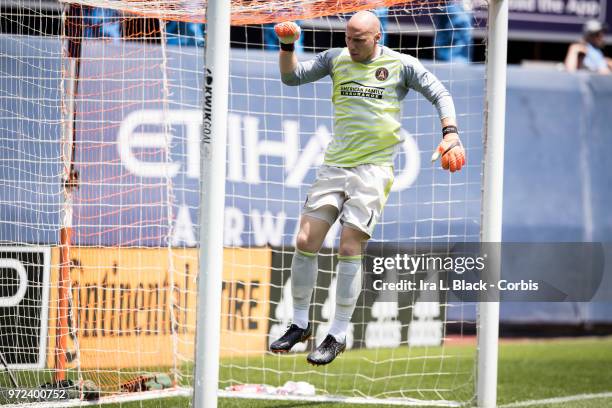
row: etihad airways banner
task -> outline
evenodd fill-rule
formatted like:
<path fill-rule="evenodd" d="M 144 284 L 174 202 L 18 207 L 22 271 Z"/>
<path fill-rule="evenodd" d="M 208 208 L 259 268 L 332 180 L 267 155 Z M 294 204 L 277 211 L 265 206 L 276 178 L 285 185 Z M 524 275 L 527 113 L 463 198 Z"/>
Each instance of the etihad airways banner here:
<path fill-rule="evenodd" d="M 195 246 L 198 241 L 198 211 L 200 204 L 200 142 L 203 120 L 203 54 L 198 47 L 167 47 L 167 59 L 163 60 L 161 47 L 149 44 L 124 43 L 117 45 L 91 40 L 84 43 L 76 111 L 75 169 L 79 172 L 79 189 L 74 191 L 73 222 L 75 245 L 166 247 L 168 238 L 174 246 Z M 230 76 L 224 241 L 227 246 L 291 245 L 302 205 L 333 132 L 333 111 L 330 78 L 293 88 L 280 83 L 276 53 L 233 50 Z M 484 71 L 481 67 L 446 67 L 429 65 L 454 95 L 462 136 L 469 155 L 468 167 L 453 176 L 428 161 L 441 136 L 440 124 L 434 107 L 425 98 L 411 91 L 403 102 L 402 133 L 405 140 L 400 147 L 395 166 L 395 184 L 374 238 L 394 241 L 427 240 L 433 235 L 447 241 L 448 237 L 478 237 L 479 221 Z M 0 159 L 10 161 L 0 193 L 8 202 L 3 209 L 0 238 L 10 241 L 56 244 L 61 213 L 60 110 L 36 102 L 39 89 L 57 89 L 56 95 L 39 95 L 41 99 L 60 99 L 59 61 L 49 60 L 42 51 L 40 58 L 32 57 L 28 61 L 48 74 L 38 88 L 25 91 L 9 86 L 8 93 L 32 95 L 31 101 L 3 99 L 7 112 L 19 112 L 32 120 L 11 119 L 2 127 L 19 130 L 17 142 L 0 151 Z M 53 48 L 55 43 L 33 40 L 32 53 Z M 8 55 L 20 55 L 12 42 L 0 42 Z M 333 233 L 325 246 L 333 245 Z M 309 54 L 302 54 L 300 60 L 313 57 Z M 20 76 L 18 69 L 10 75 Z"/>
<path fill-rule="evenodd" d="M 118 45 L 86 41 L 81 90 L 75 159 L 81 182 L 74 201 L 75 244 L 92 245 L 166 246 L 170 226 L 173 244 L 192 246 L 198 241 L 199 169 L 198 138 L 202 119 L 202 56 L 200 48 L 168 47 L 168 89 L 163 91 L 160 66 L 144 66 L 137 57 L 161 52 L 153 45 L 127 43 Z M 612 183 L 605 156 L 608 136 L 607 126 L 612 93 L 608 79 L 597 75 L 574 75 L 554 71 L 509 67 L 508 74 L 503 221 L 503 239 L 518 242 L 545 241 L 611 241 L 612 223 L 609 214 L 610 190 L 603 187 Z M 285 245 L 292 242 L 300 210 L 326 142 L 331 137 L 333 113 L 329 80 L 293 88 L 279 83 L 276 54 L 232 49 L 225 219 L 224 235 L 226 245 Z M 61 60 L 47 57 L 61 54 L 59 40 L 1 37 L 0 42 L 0 63 L 8 76 L 17 80 L 5 82 L 6 98 L 0 99 L 1 110 L 18 113 L 0 118 L 0 126 L 8 132 L 0 147 L 0 198 L 0 240 L 41 245 L 58 245 L 62 195 L 60 85 Z M 457 242 L 479 236 L 484 83 L 484 66 L 435 66 L 424 60 L 449 89 L 455 101 L 462 138 L 467 148 L 468 167 L 452 176 L 429 163 L 430 152 L 439 140 L 439 123 L 430 103 L 410 92 L 403 105 L 402 127 L 407 139 L 397 159 L 395 185 L 374 236 L 376 240 L 412 242 L 432 238 Z M 549 141 L 542 134 L 563 134 L 556 156 L 541 155 Z M 99 57 L 111 53 L 115 47 L 135 56 L 131 62 Z M 559 157 L 570 157 L 581 151 L 586 152 L 587 162 L 557 163 Z M 171 100 L 167 107 L 161 104 L 160 92 L 167 92 Z M 37 76 L 36 84 L 17 78 Z M 171 146 L 169 159 L 159 152 Z M 590 118 L 587 126 L 574 117 Z M 114 80 L 102 79 L 119 71 Z M 566 197 L 583 197 L 568 202 Z M 22 55 L 27 44 L 28 56 Z"/>

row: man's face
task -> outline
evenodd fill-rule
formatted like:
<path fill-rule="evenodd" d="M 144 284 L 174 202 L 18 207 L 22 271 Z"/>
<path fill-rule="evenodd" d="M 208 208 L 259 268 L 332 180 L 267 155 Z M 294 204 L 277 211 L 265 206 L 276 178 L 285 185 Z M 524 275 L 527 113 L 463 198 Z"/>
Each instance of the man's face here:
<path fill-rule="evenodd" d="M 356 62 L 364 62 L 373 58 L 376 49 L 376 45 L 381 36 L 380 32 L 371 28 L 361 27 L 357 25 L 348 23 L 345 36 L 346 43 L 352 60 Z"/>
<path fill-rule="evenodd" d="M 603 31 L 598 32 L 600 33 L 595 34 L 595 42 L 597 47 L 602 48 L 605 44 L 605 32 Z"/>
<path fill-rule="evenodd" d="M 597 48 L 602 48 L 605 44 L 605 34 L 604 30 L 599 32 L 588 35 L 587 41 Z"/>

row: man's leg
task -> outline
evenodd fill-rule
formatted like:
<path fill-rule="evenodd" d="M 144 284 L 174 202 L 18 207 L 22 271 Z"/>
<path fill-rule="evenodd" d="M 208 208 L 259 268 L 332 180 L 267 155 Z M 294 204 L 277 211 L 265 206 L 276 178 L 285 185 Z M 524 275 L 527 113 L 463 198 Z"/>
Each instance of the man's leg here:
<path fill-rule="evenodd" d="M 274 352 L 287 352 L 298 342 L 302 342 L 309 338 L 312 332 L 312 324 L 309 324 L 309 312 L 312 295 L 316 282 L 318 268 L 317 255 L 331 226 L 336 220 L 346 198 L 344 187 L 346 183 L 346 170 L 339 168 L 322 165 L 317 172 L 317 179 L 310 188 L 304 204 L 299 230 L 296 240 L 296 250 L 293 257 L 291 271 L 293 312 L 293 322 L 284 335 L 270 345 L 270 350 Z"/>
<path fill-rule="evenodd" d="M 361 290 L 362 253 L 364 244 L 370 237 L 363 232 L 346 224 L 342 230 L 341 235 L 337 269 L 336 298 L 335 312 L 328 335 L 315 351 L 307 355 L 307 361 L 315 365 L 323 365 L 331 362 L 346 348 L 346 333 Z"/>
<path fill-rule="evenodd" d="M 296 241 L 296 250 L 293 257 L 291 268 L 293 308 L 293 321 L 286 333 L 270 345 L 270 350 L 277 353 L 290 351 L 296 343 L 306 341 L 312 335 L 312 327 L 309 323 L 309 312 L 311 299 L 316 281 L 318 269 L 317 254 L 331 225 L 337 216 L 338 211 L 334 207 L 326 206 L 326 208 L 302 215 L 300 222 L 300 229 Z"/>
<path fill-rule="evenodd" d="M 304 330 L 307 326 L 309 321 L 309 310 L 312 295 L 316 281 L 318 269 L 317 254 L 331 225 L 327 221 L 307 215 L 302 215 L 300 222 L 300 229 L 296 239 L 296 250 L 293 257 L 291 269 L 293 307 L 293 323 Z"/>
<path fill-rule="evenodd" d="M 361 291 L 362 275 L 362 252 L 364 244 L 369 238 L 365 233 L 349 226 L 345 226 L 342 231 L 338 258 L 337 271 L 336 300 L 335 312 L 329 333 L 335 337 L 337 341 L 344 342 L 346 337 L 346 333 L 358 299 Z"/>
<path fill-rule="evenodd" d="M 344 170 L 350 174 L 344 186 L 344 195 L 346 199 L 342 204 L 342 213 L 341 218 L 343 225 L 341 236 L 337 268 L 336 297 L 336 306 L 329 333 L 320 345 L 311 353 L 307 357 L 307 361 L 315 365 L 329 364 L 346 348 L 346 335 L 361 289 L 362 254 L 365 242 L 370 238 L 380 217 L 393 181 L 393 167 L 372 165 L 367 164 Z"/>
<path fill-rule="evenodd" d="M 362 273 L 362 254 L 364 245 L 373 233 L 375 227 L 381 215 L 393 182 L 393 171 L 391 167 L 371 165 L 363 165 L 352 170 L 356 177 L 352 177 L 347 188 L 347 194 L 350 198 L 344 203 L 342 218 L 344 227 L 341 235 L 337 271 L 336 304 L 335 314 L 329 332 L 338 342 L 343 342 L 361 290 Z"/>

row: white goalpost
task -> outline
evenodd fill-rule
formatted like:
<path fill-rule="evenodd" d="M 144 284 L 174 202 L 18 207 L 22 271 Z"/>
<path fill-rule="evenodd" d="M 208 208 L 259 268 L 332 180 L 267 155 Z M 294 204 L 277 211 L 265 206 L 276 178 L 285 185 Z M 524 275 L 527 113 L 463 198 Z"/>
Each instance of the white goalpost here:
<path fill-rule="evenodd" d="M 220 398 L 337 402 L 407 406 L 496 406 L 499 304 L 459 302 L 442 293 L 386 293 L 371 286 L 374 258 L 451 251 L 456 242 L 501 242 L 508 0 L 369 0 L 257 1 L 233 0 L 136 2 L 120 0 L 65 0 L 60 6 L 19 0 L 3 6 L 0 15 L 0 271 L 4 286 L 0 294 L 0 404 L 18 403 L 7 395 L 12 388 L 68 390 L 65 399 L 24 399 L 26 406 L 69 406 L 151 400 L 173 397 L 192 398 L 193 407 L 216 407 Z M 401 105 L 402 142 L 395 164 L 395 181 L 382 216 L 364 253 L 364 286 L 347 333 L 347 350 L 327 367 L 311 367 L 304 358 L 325 336 L 334 313 L 339 224 L 333 225 L 318 256 L 319 273 L 309 317 L 314 324 L 313 338 L 284 355 L 270 354 L 269 345 L 284 332 L 292 317 L 291 264 L 301 207 L 332 135 L 334 117 L 330 77 L 298 88 L 281 84 L 276 39 L 268 36 L 274 22 L 295 21 L 303 28 L 296 55 L 302 62 L 327 49 L 344 45 L 344 26 L 354 11 L 373 10 L 383 23 L 384 46 L 416 57 L 448 88 L 456 106 L 459 132 L 467 153 L 467 166 L 453 175 L 428 160 L 440 139 L 440 122 L 434 107 L 418 92 L 410 91 Z M 382 274 L 389 281 L 401 279 L 397 270 Z M 471 48 L 458 41 L 470 37 Z"/>
<path fill-rule="evenodd" d="M 487 99 L 484 167 L 483 174 L 482 231 L 481 242 L 502 242 L 503 171 L 504 167 L 505 111 L 508 14 L 508 2 L 504 0 L 492 0 L 489 6 L 489 39 L 487 65 L 487 82 L 486 95 Z M 492 408 L 497 406 L 497 373 L 499 322 L 499 302 L 486 302 L 479 305 L 478 359 L 477 398 L 478 407 Z M 500 280 L 501 253 L 495 253 L 495 262 L 491 264 L 490 272 L 492 281 Z"/>
<path fill-rule="evenodd" d="M 202 134 L 200 144 L 201 175 L 200 194 L 200 265 L 198 285 L 198 293 L 199 297 L 196 326 L 195 369 L 193 403 L 193 407 L 216 407 L 219 375 L 221 297 L 223 273 L 223 217 L 225 202 L 225 171 L 227 136 L 227 121 L 229 77 L 230 29 L 230 0 L 225 0 L 207 4 L 207 46 L 205 58 L 205 68 Z"/>
<path fill-rule="evenodd" d="M 506 65 L 508 18 L 508 5 L 506 0 L 493 0 L 489 6 L 488 20 L 485 117 L 483 171 L 483 190 L 480 237 L 482 242 L 501 242 L 502 209 L 503 197 L 503 159 L 505 112 Z M 499 308 L 499 302 L 483 302 L 478 305 L 478 328 L 477 379 L 475 385 L 476 403 L 478 407 L 491 408 L 496 407 L 497 389 L 497 375 Z M 252 398 L 270 398 L 264 395 L 248 394 L 217 393 L 216 387 L 194 388 L 194 401 L 206 401 L 206 406 L 216 406 L 218 396 Z M 294 400 L 329 401 L 368 403 L 368 398 L 352 397 L 347 398 L 330 396 L 304 398 L 298 395 Z M 438 405 L 436 401 L 418 401 L 386 399 L 385 403 L 403 405 Z M 209 379 L 216 383 L 218 366 L 216 359 L 203 363 L 211 373 Z M 499 254 L 492 254 L 497 259 L 490 264 L 490 273 L 499 277 Z M 217 336 L 213 336 L 208 344 L 210 352 L 216 352 L 221 345 Z M 211 298 L 220 303 L 213 286 L 209 286 L 207 291 L 200 292 L 203 296 Z M 216 31 L 208 31 L 209 41 L 216 38 Z M 226 6 L 226 0 L 219 0 L 214 6 Z M 203 336 L 207 326 L 200 325 L 200 332 Z M 217 177 L 225 177 L 224 172 L 217 172 Z M 225 75 L 225 71 L 215 72 L 213 74 Z M 447 405 L 447 401 L 439 401 L 443 407 Z M 208 238 L 203 236 L 202 243 L 206 243 Z M 202 323 L 207 317 L 198 317 Z M 208 310 L 217 311 L 216 305 Z M 206 309 L 199 311 L 208 316 Z M 218 274 L 223 273 L 219 264 Z M 229 40 L 223 46 L 229 48 Z M 221 115 L 222 120 L 226 119 Z"/>

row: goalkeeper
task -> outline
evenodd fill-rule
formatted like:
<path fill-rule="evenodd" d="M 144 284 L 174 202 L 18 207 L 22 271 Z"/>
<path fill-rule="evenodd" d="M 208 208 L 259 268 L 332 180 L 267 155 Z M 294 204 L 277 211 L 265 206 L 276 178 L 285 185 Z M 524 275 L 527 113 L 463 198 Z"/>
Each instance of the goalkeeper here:
<path fill-rule="evenodd" d="M 441 156 L 442 167 L 453 172 L 461 169 L 465 162 L 465 154 L 457 132 L 454 105 L 450 94 L 435 76 L 426 70 L 416 58 L 396 52 L 377 43 L 381 37 L 380 22 L 374 13 L 362 10 L 351 17 L 346 26 L 346 47 L 327 50 L 308 62 L 299 63 L 294 52 L 294 43 L 299 37 L 301 29 L 294 23 L 282 23 L 274 26 L 281 43 L 279 61 L 282 83 L 295 86 L 315 81 L 329 75 L 333 81 L 334 131 L 332 140 L 326 149 L 324 163 L 318 171 L 316 180 L 308 192 L 300 221 L 300 226 L 291 268 L 293 308 L 293 321 L 286 333 L 270 345 L 271 352 L 288 352 L 296 343 L 306 341 L 312 335 L 312 325 L 309 321 L 309 308 L 318 270 L 317 254 L 331 225 L 339 218 L 342 224 L 337 269 L 337 281 L 335 313 L 327 336 L 317 348 L 307 356 L 307 361 L 315 366 L 331 363 L 346 348 L 346 333 L 361 290 L 362 251 L 380 217 L 393 182 L 393 159 L 402 141 L 400 130 L 400 103 L 410 89 L 414 89 L 426 97 L 436 108 L 440 117 L 443 137 L 433 157 Z"/>

